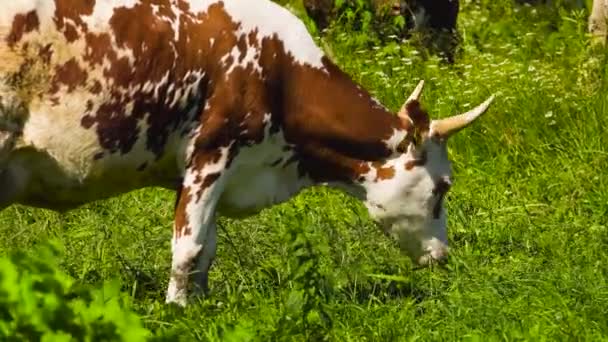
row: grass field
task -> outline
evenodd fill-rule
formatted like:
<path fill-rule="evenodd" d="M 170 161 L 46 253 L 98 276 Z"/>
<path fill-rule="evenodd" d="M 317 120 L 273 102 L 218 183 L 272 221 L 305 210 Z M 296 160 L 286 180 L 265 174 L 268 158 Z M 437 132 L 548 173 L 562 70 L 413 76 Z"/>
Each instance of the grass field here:
<path fill-rule="evenodd" d="M 608 340 L 608 116 L 608 66 L 605 52 L 590 48 L 586 34 L 586 10 L 577 9 L 516 6 L 512 1 L 461 1 L 460 25 L 462 54 L 451 67 L 405 43 L 389 39 L 380 44 L 369 33 L 349 29 L 348 23 L 330 32 L 326 38 L 337 63 L 395 111 L 421 77 L 428 82 L 422 101 L 433 117 L 447 116 L 472 107 L 494 92 L 498 96 L 490 111 L 475 125 L 451 139 L 450 148 L 456 182 L 447 199 L 451 253 L 447 268 L 414 270 L 409 260 L 373 225 L 361 204 L 333 190 L 313 188 L 284 204 L 242 221 L 221 218 L 218 256 L 210 278 L 212 293 L 184 310 L 164 306 L 164 294 L 169 272 L 173 193 L 155 189 L 142 190 L 110 200 L 97 202 L 65 214 L 13 206 L 0 213 L 0 249 L 4 255 L 19 250 L 35 255 L 38 246 L 49 240 L 59 240 L 65 249 L 59 268 L 81 284 L 95 285 L 117 277 L 145 326 L 160 339 L 199 340 L 333 340 L 337 341 L 450 340 Z"/>

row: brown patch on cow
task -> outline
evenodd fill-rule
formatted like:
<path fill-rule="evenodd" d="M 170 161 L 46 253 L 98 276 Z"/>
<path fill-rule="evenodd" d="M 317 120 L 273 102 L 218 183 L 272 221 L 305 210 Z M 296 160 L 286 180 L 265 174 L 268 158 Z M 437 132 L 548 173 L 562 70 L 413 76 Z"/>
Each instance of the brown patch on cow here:
<path fill-rule="evenodd" d="M 104 71 L 104 76 L 113 79 L 115 83 L 114 87 L 125 88 L 129 87 L 134 75 L 134 69 L 131 64 L 127 57 L 123 57 L 119 59 L 114 61 L 113 61 L 111 69 Z"/>
<path fill-rule="evenodd" d="M 376 170 L 376 176 L 375 181 L 379 181 L 384 180 L 391 179 L 393 178 L 395 174 L 395 170 L 393 166 L 384 166 L 382 162 L 373 162 L 372 165 Z"/>
<path fill-rule="evenodd" d="M 96 80 L 93 84 L 89 89 L 89 91 L 93 94 L 97 95 L 97 94 L 101 93 L 102 89 L 102 86 L 100 82 Z"/>
<path fill-rule="evenodd" d="M 85 32 L 86 32 L 88 28 L 82 17 L 85 15 L 92 15 L 96 1 L 97 0 L 83 0 L 79 1 L 67 0 L 55 0 L 55 11 L 53 19 L 59 31 L 64 31 L 64 35 L 68 40 L 68 36 L 73 33 L 65 33 L 69 30 L 65 28 L 71 23 L 75 24 L 77 28 Z"/>
<path fill-rule="evenodd" d="M 112 44 L 110 35 L 106 33 L 96 34 L 90 33 L 85 34 L 85 40 L 87 47 L 85 54 L 82 58 L 86 61 L 92 66 L 98 65 L 102 65 L 105 57 L 110 61 L 115 61 L 117 57 L 116 52 L 111 48 Z"/>
<path fill-rule="evenodd" d="M 91 128 L 95 123 L 95 122 L 94 118 L 89 115 L 86 115 L 81 118 L 81 126 L 87 129 Z"/>
<path fill-rule="evenodd" d="M 273 116 L 273 126 L 282 129 L 287 142 L 294 145 L 294 157 L 298 162 L 298 167 L 301 177 L 306 175 L 319 182 L 336 181 L 352 182 L 370 170 L 364 163 L 371 160 L 382 163 L 394 152 L 383 142 L 393 135 L 395 130 L 405 129 L 400 119 L 375 102 L 369 93 L 355 84 L 352 79 L 328 59 L 324 57 L 325 70 L 299 65 L 291 55 L 284 55 L 282 43 L 274 39 L 264 39 L 262 42 L 261 63 L 264 67 L 264 75 L 267 84 L 266 91 L 272 95 L 270 110 Z M 389 170 L 382 170 L 382 176 L 390 177 Z M 271 67 L 273 65 L 285 65 L 281 68 Z"/>
<path fill-rule="evenodd" d="M 298 149 L 295 159 L 298 164 L 298 171 L 299 177 L 309 177 L 316 182 L 333 182 L 337 181 L 341 182 L 350 183 L 362 175 L 368 173 L 370 169 L 366 162 L 339 154 L 333 150 L 320 145 L 304 144 L 304 148 Z"/>
<path fill-rule="evenodd" d="M 74 57 L 64 64 L 56 67 L 55 75 L 52 81 L 51 88 L 51 93 L 56 94 L 59 90 L 61 85 L 67 86 L 68 93 L 72 92 L 77 87 L 84 85 L 88 77 L 86 71 L 82 69 Z"/>
<path fill-rule="evenodd" d="M 245 35 L 241 35 L 238 40 L 236 45 L 240 53 L 238 60 L 239 63 L 243 63 L 242 62 L 246 56 L 247 50 L 248 49 L 247 36 Z M 227 62 L 228 66 L 229 65 L 233 63 Z"/>
<path fill-rule="evenodd" d="M 64 35 L 66 39 L 69 43 L 73 43 L 74 41 L 78 40 L 80 36 L 77 29 L 73 24 L 67 23 L 66 25 L 65 23 Z"/>
<path fill-rule="evenodd" d="M 179 191 L 175 209 L 174 228 L 174 237 L 177 239 L 185 235 L 189 235 L 192 233 L 186 234 L 186 230 L 191 231 L 188 227 L 189 223 L 187 212 L 186 210 L 188 205 L 192 199 L 191 189 L 188 187 L 182 187 Z"/>
<path fill-rule="evenodd" d="M 150 3 L 141 2 L 130 8 L 124 7 L 116 8 L 109 22 L 113 32 L 118 47 L 130 50 L 135 60 L 141 62 L 141 64 L 131 66 L 126 59 L 117 70 L 111 70 L 108 76 L 112 78 L 123 78 L 123 72 L 129 69 L 129 75 L 132 71 L 134 75 L 124 82 L 119 82 L 124 88 L 132 81 L 137 84 L 143 84 L 148 81 L 158 84 L 167 72 L 172 70 L 176 57 L 172 45 L 175 33 L 172 28 L 171 23 L 154 14 L 154 10 Z"/>
<path fill-rule="evenodd" d="M 157 15 L 163 18 L 165 18 L 173 21 L 177 19 L 177 16 L 173 9 L 172 2 L 173 1 L 162 0 L 158 0 L 154 2 L 157 7 Z"/>
<path fill-rule="evenodd" d="M 426 164 L 427 160 L 427 153 L 426 151 L 422 151 L 418 157 L 408 161 L 405 164 L 405 169 L 408 171 L 412 170 L 414 167 L 418 167 L 423 166 Z"/>
<path fill-rule="evenodd" d="M 257 28 L 256 28 L 247 35 L 248 39 L 248 45 L 252 47 L 258 49 L 260 48 L 260 43 L 258 39 L 258 32 Z"/>
<path fill-rule="evenodd" d="M 190 8 L 190 6 L 188 2 L 183 0 L 179 0 L 177 3 L 177 7 L 183 12 L 189 12 Z"/>
<path fill-rule="evenodd" d="M 38 56 L 39 56 L 41 61 L 46 64 L 50 64 L 51 58 L 53 54 L 52 48 L 52 44 L 48 44 L 44 46 L 39 48 Z"/>
<path fill-rule="evenodd" d="M 195 142 L 195 146 L 190 164 L 187 172 L 193 172 L 197 173 L 194 182 L 196 184 L 201 184 L 197 192 L 195 193 L 197 202 L 200 200 L 205 189 L 212 185 L 215 180 L 219 177 L 220 173 L 205 174 L 205 166 L 218 163 L 222 156 L 220 148 L 210 149 L 205 143 L 202 138 Z"/>
<path fill-rule="evenodd" d="M 413 100 L 406 104 L 406 108 L 408 116 L 414 124 L 414 128 L 416 131 L 416 137 L 421 136 L 429 132 L 430 128 L 430 118 L 427 112 L 421 107 L 420 103 L 416 100 Z"/>
<path fill-rule="evenodd" d="M 183 188 L 182 184 L 183 182 L 183 178 L 176 182 L 176 195 L 174 203 L 174 212 L 176 211 L 181 197 L 181 195 Z"/>
<path fill-rule="evenodd" d="M 18 14 L 14 17 L 11 28 L 10 32 L 5 39 L 6 43 L 11 47 L 15 46 L 22 38 L 24 34 L 34 31 L 39 29 L 40 22 L 36 11 L 31 11 L 25 14 Z"/>
<path fill-rule="evenodd" d="M 221 173 L 220 172 L 216 172 L 214 173 L 208 174 L 204 179 L 201 185 L 202 190 L 203 189 L 206 189 L 212 185 L 221 175 Z M 199 197 L 200 199 L 200 194 Z"/>
<path fill-rule="evenodd" d="M 116 100 L 113 102 L 106 102 L 99 106 L 95 116 L 87 115 L 89 122 L 93 122 L 97 124 L 96 129 L 100 145 L 111 153 L 119 152 L 123 154 L 129 153 L 136 142 L 139 131 L 137 125 L 140 118 L 142 117 L 133 115 L 129 116 L 124 116 L 123 112 L 127 102 Z M 117 114 L 123 114 L 123 116 L 113 117 Z"/>

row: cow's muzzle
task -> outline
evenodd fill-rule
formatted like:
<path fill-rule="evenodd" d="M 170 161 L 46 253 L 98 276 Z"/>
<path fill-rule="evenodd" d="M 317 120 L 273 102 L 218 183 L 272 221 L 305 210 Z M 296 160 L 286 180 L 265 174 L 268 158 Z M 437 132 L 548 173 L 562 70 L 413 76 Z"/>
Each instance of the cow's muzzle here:
<path fill-rule="evenodd" d="M 449 252 L 449 248 L 446 246 L 434 246 L 436 247 L 421 256 L 415 261 L 419 267 L 427 267 L 435 265 L 443 265 L 447 264 Z"/>

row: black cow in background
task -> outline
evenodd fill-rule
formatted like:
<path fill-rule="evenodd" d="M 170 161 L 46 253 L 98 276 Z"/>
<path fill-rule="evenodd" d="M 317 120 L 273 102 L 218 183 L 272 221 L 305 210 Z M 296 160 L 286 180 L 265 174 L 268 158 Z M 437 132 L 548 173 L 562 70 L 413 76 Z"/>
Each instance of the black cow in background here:
<path fill-rule="evenodd" d="M 457 19 L 459 11 L 459 0 L 370 0 L 371 9 L 377 14 L 382 14 L 392 16 L 403 16 L 406 24 L 405 28 L 401 34 L 402 38 L 409 38 L 413 32 L 421 33 L 424 45 L 439 53 L 450 63 L 454 62 L 454 57 L 458 44 Z M 318 30 L 323 30 L 329 26 L 332 20 L 336 18 L 339 14 L 334 5 L 334 0 L 302 0 L 308 16 L 315 22 Z"/>
<path fill-rule="evenodd" d="M 459 38 L 457 27 L 457 20 L 459 12 L 459 0 L 409 0 L 405 1 L 401 1 L 399 6 L 400 14 L 405 16 L 407 32 L 422 32 L 425 45 L 435 51 L 440 53 L 449 63 L 453 63 L 454 59 L 454 55 L 458 46 Z"/>

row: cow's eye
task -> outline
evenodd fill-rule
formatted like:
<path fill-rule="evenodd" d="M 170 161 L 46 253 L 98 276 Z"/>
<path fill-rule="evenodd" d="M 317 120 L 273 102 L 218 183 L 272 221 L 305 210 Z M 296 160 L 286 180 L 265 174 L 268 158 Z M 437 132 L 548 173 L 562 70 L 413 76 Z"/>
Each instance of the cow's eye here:
<path fill-rule="evenodd" d="M 451 186 L 451 180 L 447 177 L 441 179 L 437 181 L 433 190 L 433 195 L 437 197 L 437 200 L 433 208 L 433 215 L 435 219 L 439 218 L 441 213 L 441 209 L 443 205 L 444 196 L 449 190 Z"/>

